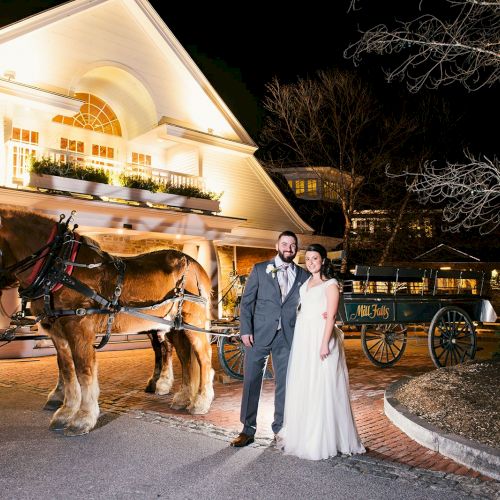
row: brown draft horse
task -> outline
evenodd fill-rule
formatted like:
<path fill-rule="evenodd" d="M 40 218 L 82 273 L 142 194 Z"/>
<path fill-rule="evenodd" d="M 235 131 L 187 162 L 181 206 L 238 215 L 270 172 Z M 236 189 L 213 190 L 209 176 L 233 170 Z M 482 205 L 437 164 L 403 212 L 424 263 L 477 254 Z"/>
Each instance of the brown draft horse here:
<path fill-rule="evenodd" d="M 41 325 L 51 338 L 56 349 L 60 380 L 48 398 L 46 407 L 55 408 L 62 404 L 54 414 L 50 424 L 52 430 L 62 430 L 70 436 L 88 433 L 96 424 L 99 414 L 97 365 L 94 344 L 96 334 L 106 331 L 108 314 L 90 314 L 81 316 L 75 315 L 42 319 Z M 173 380 L 169 342 L 158 338 L 167 333 L 175 348 L 182 366 L 182 386 L 173 398 L 172 408 L 178 409 L 185 408 L 194 415 L 208 412 L 214 396 L 209 334 L 188 330 L 177 331 L 157 322 L 123 313 L 117 313 L 112 326 L 112 332 L 149 332 L 156 352 L 155 370 L 146 390 L 164 394 L 170 390 Z M 203 268 L 189 256 L 174 250 L 164 250 L 121 259 L 125 265 L 120 304 L 132 307 L 142 307 L 159 303 L 172 292 L 184 275 L 186 292 L 204 297 L 207 305 L 185 301 L 180 310 L 184 322 L 203 329 L 207 327 L 209 298 L 211 293 L 210 280 Z M 54 220 L 29 212 L 0 207 L 0 230 L 1 268 L 6 269 L 33 254 L 46 244 L 55 224 Z M 93 240 L 81 235 L 76 264 L 101 264 L 96 268 L 74 267 L 72 276 L 103 297 L 112 297 L 119 278 L 114 257 L 101 250 Z M 66 310 L 97 307 L 95 301 L 67 287 L 63 287 L 52 293 L 53 309 Z M 16 272 L 15 278 L 4 274 L 0 279 L 0 288 L 6 288 L 16 278 L 21 288 L 28 286 L 31 269 Z M 167 303 L 154 310 L 144 312 L 159 317 L 173 317 L 180 303 Z M 31 313 L 38 316 L 44 312 L 44 297 L 31 301 Z"/>

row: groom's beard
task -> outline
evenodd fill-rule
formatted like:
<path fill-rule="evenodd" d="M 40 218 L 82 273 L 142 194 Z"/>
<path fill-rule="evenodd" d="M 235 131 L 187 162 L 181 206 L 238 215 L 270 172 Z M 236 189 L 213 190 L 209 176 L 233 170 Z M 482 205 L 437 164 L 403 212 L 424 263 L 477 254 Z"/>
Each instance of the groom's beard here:
<path fill-rule="evenodd" d="M 285 263 L 289 263 L 293 262 L 293 260 L 296 254 L 289 254 L 285 255 L 279 251 L 278 250 L 278 254 L 281 260 Z"/>

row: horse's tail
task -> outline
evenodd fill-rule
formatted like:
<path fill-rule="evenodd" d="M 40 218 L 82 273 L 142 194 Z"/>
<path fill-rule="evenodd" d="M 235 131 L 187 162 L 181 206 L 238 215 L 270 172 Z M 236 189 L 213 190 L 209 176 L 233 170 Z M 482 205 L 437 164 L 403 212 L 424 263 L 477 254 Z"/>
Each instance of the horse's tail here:
<path fill-rule="evenodd" d="M 189 382 L 191 397 L 191 401 L 195 401 L 196 395 L 200 392 L 200 387 L 201 371 L 200 364 L 192 345 L 190 345 L 189 375 Z"/>
<path fill-rule="evenodd" d="M 196 275 L 196 279 L 199 295 L 204 298 L 206 302 L 205 308 L 206 318 L 205 325 L 205 329 L 210 330 L 210 320 L 214 318 L 212 318 L 212 304 L 211 304 L 213 292 L 211 283 L 211 279 L 205 270 L 198 261 L 190 258 L 190 266 L 193 266 Z"/>
<path fill-rule="evenodd" d="M 188 274 L 195 279 L 197 290 L 191 290 L 192 293 L 196 293 L 205 299 L 204 312 L 203 317 L 204 321 L 197 324 L 197 326 L 201 327 L 208 331 L 211 326 L 211 302 L 212 294 L 211 279 L 201 264 L 192 258 L 188 258 L 189 266 Z M 192 395 L 196 397 L 200 390 L 201 374 L 201 370 L 200 361 L 197 356 L 197 349 L 193 348 L 193 344 L 190 343 L 189 381 L 190 390 Z M 209 352 L 207 353 L 211 358 L 210 338 L 210 334 L 199 332 L 198 336 L 206 336 L 201 343 Z"/>

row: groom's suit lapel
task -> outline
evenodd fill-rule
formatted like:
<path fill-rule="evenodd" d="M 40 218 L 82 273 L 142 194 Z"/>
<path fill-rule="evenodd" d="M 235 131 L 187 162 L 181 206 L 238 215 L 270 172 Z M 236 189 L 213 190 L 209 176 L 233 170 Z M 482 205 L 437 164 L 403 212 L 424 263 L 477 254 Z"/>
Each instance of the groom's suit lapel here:
<path fill-rule="evenodd" d="M 277 274 L 277 272 L 273 278 L 273 273 L 269 272 L 267 276 L 271 280 L 281 302 L 281 291 L 278 280 Z M 271 264 L 273 267 L 277 266 L 273 258 L 267 265 Z"/>

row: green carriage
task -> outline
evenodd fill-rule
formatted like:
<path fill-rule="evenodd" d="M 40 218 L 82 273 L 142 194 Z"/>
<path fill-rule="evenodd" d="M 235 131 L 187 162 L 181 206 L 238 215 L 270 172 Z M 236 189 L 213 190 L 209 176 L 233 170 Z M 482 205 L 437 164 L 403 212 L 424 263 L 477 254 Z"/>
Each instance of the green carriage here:
<path fill-rule="evenodd" d="M 361 329 L 361 342 L 364 353 L 373 364 L 382 367 L 392 366 L 401 358 L 406 348 L 408 325 L 420 325 L 426 329 L 429 353 L 436 367 L 450 366 L 475 358 L 477 339 L 475 323 L 494 320 L 494 312 L 485 295 L 485 273 L 469 271 L 365 266 L 356 266 L 354 274 L 344 281 L 338 317 L 343 324 L 358 325 Z"/>
<path fill-rule="evenodd" d="M 353 274 L 343 279 L 341 299 L 337 319 L 339 325 L 351 325 L 359 327 L 361 334 L 361 343 L 365 356 L 377 367 L 390 367 L 401 359 L 407 345 L 409 325 L 419 325 L 427 331 L 427 340 L 430 356 L 436 367 L 450 366 L 475 358 L 477 343 L 476 323 L 495 321 L 496 316 L 486 296 L 485 272 L 451 270 L 364 266 L 357 265 Z M 221 365 L 228 375 L 238 379 L 243 379 L 244 347 L 239 337 L 237 321 L 233 321 L 226 331 L 230 336 L 218 339 L 218 352 Z"/>

